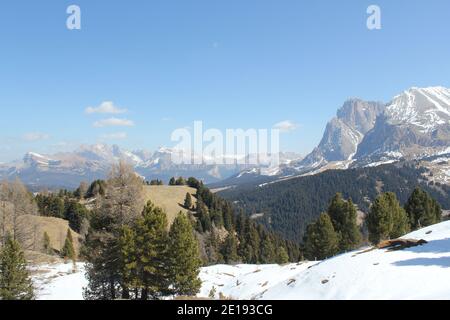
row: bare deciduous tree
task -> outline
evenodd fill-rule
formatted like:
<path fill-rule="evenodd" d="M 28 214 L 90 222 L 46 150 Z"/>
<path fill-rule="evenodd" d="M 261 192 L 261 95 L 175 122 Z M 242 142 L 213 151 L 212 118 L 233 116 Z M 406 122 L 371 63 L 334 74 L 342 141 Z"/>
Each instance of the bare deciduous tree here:
<path fill-rule="evenodd" d="M 13 239 L 17 241 L 26 249 L 33 245 L 33 224 L 24 217 L 26 215 L 37 215 L 38 209 L 33 197 L 22 182 L 18 178 L 12 182 L 5 181 L 0 184 L 0 232 L 1 242 L 5 241 L 7 234 L 11 235 Z"/>
<path fill-rule="evenodd" d="M 101 214 L 107 215 L 110 220 L 114 222 L 115 227 L 126 225 L 133 221 L 140 216 L 144 205 L 143 194 L 143 180 L 137 175 L 132 167 L 124 162 L 122 161 L 112 167 L 105 191 L 105 196 L 99 199 L 98 203 Z"/>

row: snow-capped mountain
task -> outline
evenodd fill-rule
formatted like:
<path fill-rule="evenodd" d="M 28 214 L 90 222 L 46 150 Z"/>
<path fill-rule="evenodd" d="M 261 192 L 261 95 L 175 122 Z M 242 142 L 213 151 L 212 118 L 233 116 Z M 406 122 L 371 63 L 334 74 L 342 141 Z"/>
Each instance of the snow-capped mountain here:
<path fill-rule="evenodd" d="M 365 134 L 372 129 L 378 116 L 383 112 L 385 107 L 383 103 L 377 102 L 368 102 L 358 99 L 352 99 L 345 102 L 343 106 L 337 111 L 337 116 L 328 123 L 323 137 L 318 147 L 303 160 L 298 164 L 299 168 L 305 167 L 308 168 L 316 168 L 333 161 L 342 161 L 351 160 L 355 154 L 359 144 L 363 139 Z"/>
<path fill-rule="evenodd" d="M 382 116 L 378 118 L 374 128 L 368 132 L 359 146 L 355 157 L 363 164 L 379 161 L 385 159 L 417 159 L 441 153 L 450 146 L 450 90 L 442 87 L 432 87 L 428 88 L 412 88 L 395 97 L 387 106 Z"/>
<path fill-rule="evenodd" d="M 205 161 L 201 164 L 177 164 L 173 162 L 173 155 L 175 151 L 169 148 L 161 148 L 153 153 L 145 150 L 130 151 L 122 149 L 115 145 L 111 146 L 104 144 L 96 144 L 94 145 L 83 145 L 72 152 L 59 153 L 52 155 L 44 155 L 32 152 L 27 153 L 22 160 L 9 164 L 0 164 L 0 180 L 18 177 L 26 184 L 37 187 L 56 187 L 75 188 L 83 181 L 89 181 L 106 178 L 112 164 L 122 160 L 134 166 L 136 172 L 147 179 L 160 179 L 167 181 L 174 176 L 195 177 L 203 180 L 207 183 L 215 182 L 225 179 L 245 170 L 260 170 L 259 166 L 247 164 L 209 164 Z M 299 159 L 296 154 L 284 154 L 280 156 L 286 163 L 292 159 Z M 202 156 L 193 155 L 193 159 L 198 158 Z"/>
<path fill-rule="evenodd" d="M 319 145 L 302 160 L 290 162 L 281 166 L 268 177 L 256 170 L 242 172 L 231 178 L 216 185 L 218 187 L 230 186 L 242 183 L 267 183 L 301 175 L 311 175 L 331 169 L 345 169 L 364 166 L 373 166 L 405 160 L 424 160 L 423 165 L 437 171 L 438 175 L 445 177 L 439 181 L 448 183 L 450 179 L 450 116 L 450 89 L 441 87 L 418 88 L 414 87 L 394 97 L 391 102 L 386 104 L 379 102 L 369 102 L 358 99 L 349 99 L 337 112 L 337 116 L 327 124 L 323 137 Z M 447 161 L 441 170 L 433 163 L 428 163 L 426 159 L 438 155 L 447 155 Z"/>
<path fill-rule="evenodd" d="M 395 97 L 391 103 L 386 108 L 386 115 L 389 123 L 393 125 L 413 125 L 419 127 L 421 132 L 425 133 L 435 131 L 439 126 L 450 124 L 450 89 L 440 87 L 418 88 L 414 87 Z"/>

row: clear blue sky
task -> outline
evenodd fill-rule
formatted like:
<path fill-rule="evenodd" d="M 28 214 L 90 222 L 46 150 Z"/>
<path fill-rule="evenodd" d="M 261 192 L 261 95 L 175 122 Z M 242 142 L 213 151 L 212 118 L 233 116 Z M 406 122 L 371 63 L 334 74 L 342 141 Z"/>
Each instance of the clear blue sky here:
<path fill-rule="evenodd" d="M 387 101 L 396 94 L 412 86 L 450 85 L 450 2 L 446 0 L 373 0 L 311 1 L 289 0 L 71 0 L 52 0 L 32 1 L 2 1 L 0 8 L 0 161 L 7 161 L 21 157 L 27 151 L 50 153 L 82 143 L 109 142 L 131 149 L 140 148 L 154 149 L 164 145 L 170 146 L 170 134 L 174 129 L 193 125 L 193 120 L 202 120 L 208 128 L 270 128 L 277 122 L 288 120 L 299 125 L 298 129 L 282 134 L 282 149 L 306 153 L 320 141 L 326 123 L 348 97 Z M 82 12 L 82 31 L 69 31 L 66 27 L 66 8 L 71 4 L 80 5 Z M 372 3 L 382 8 L 382 31 L 369 31 L 366 27 L 366 9 Z M 114 115 L 85 113 L 86 108 L 99 106 L 104 101 L 113 101 L 116 106 L 127 109 L 129 113 Z M 95 122 L 112 116 L 133 121 L 133 127 L 94 127 Z M 118 133 L 127 133 L 127 138 L 122 140 L 109 138 Z"/>

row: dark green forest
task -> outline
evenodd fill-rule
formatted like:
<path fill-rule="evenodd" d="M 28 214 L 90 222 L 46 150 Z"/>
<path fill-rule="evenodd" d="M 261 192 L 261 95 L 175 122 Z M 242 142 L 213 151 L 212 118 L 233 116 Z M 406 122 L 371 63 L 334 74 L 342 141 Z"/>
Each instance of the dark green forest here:
<path fill-rule="evenodd" d="M 269 229 L 274 231 L 278 234 L 284 235 L 287 239 L 300 242 L 304 235 L 307 225 L 317 219 L 321 213 L 326 210 L 330 199 L 337 193 L 341 193 L 345 198 L 350 199 L 357 205 L 359 210 L 368 213 L 371 204 L 381 192 L 394 192 L 401 204 L 404 205 L 415 188 L 419 186 L 437 200 L 443 209 L 450 209 L 450 187 L 442 184 L 428 182 L 426 178 L 430 173 L 424 167 L 419 167 L 414 163 L 406 163 L 392 164 L 369 168 L 360 168 L 345 170 L 331 170 L 317 175 L 294 178 L 262 186 L 250 184 L 240 186 L 220 192 L 220 196 L 231 201 L 248 215 L 259 214 L 265 214 L 257 220 Z"/>

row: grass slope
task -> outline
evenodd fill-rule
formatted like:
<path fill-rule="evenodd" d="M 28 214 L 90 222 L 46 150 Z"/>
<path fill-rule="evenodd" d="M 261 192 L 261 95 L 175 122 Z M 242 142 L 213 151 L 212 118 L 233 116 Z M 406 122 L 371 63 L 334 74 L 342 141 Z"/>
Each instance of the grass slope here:
<path fill-rule="evenodd" d="M 145 203 L 149 200 L 157 206 L 160 207 L 166 211 L 169 225 L 172 223 L 179 212 L 188 212 L 183 206 L 185 198 L 187 193 L 190 193 L 192 197 L 192 201 L 195 206 L 197 200 L 193 197 L 196 193 L 196 189 L 185 186 L 145 186 L 144 195 Z"/>

